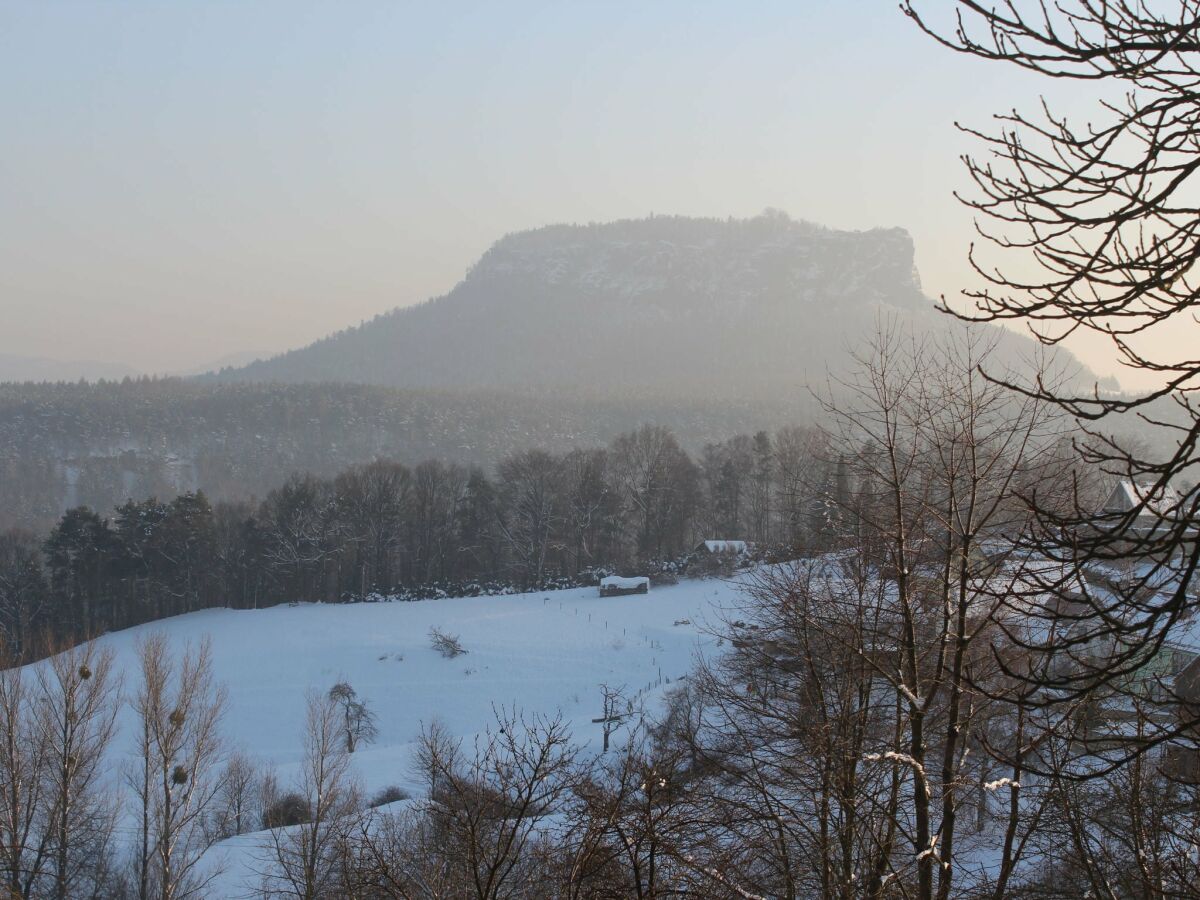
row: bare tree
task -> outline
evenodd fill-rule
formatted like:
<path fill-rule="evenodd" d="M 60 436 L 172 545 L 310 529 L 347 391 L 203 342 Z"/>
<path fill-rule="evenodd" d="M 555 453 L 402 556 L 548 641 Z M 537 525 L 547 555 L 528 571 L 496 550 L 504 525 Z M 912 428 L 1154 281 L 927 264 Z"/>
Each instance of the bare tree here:
<path fill-rule="evenodd" d="M 358 571 L 358 593 L 365 595 L 372 590 L 386 590 L 394 586 L 399 572 L 395 571 L 392 564 L 396 549 L 402 538 L 404 516 L 409 510 L 412 497 L 412 478 L 408 469 L 397 463 L 378 461 L 349 469 L 337 477 L 334 488 L 340 515 L 347 521 L 347 543 L 354 553 L 354 565 Z"/>
<path fill-rule="evenodd" d="M 636 529 L 636 554 L 643 559 L 660 558 L 683 550 L 689 535 L 686 530 L 697 503 L 699 488 L 696 468 L 669 430 L 660 426 L 645 425 L 633 432 L 619 436 L 612 444 L 611 457 L 615 482 L 619 487 L 624 505 Z"/>
<path fill-rule="evenodd" d="M 60 897 L 88 896 L 104 888 L 117 805 L 101 784 L 108 750 L 113 736 L 119 686 L 112 669 L 112 652 L 88 643 L 49 658 L 34 671 L 32 691 L 27 673 L 16 667 L 0 671 L 0 816 L 0 865 L 5 889 L 14 897 Z"/>
<path fill-rule="evenodd" d="M 996 117 L 994 129 L 965 128 L 983 153 L 965 160 L 973 189 L 963 199 L 978 216 L 981 241 L 971 258 L 983 286 L 964 293 L 971 306 L 957 314 L 973 320 L 1023 322 L 1043 343 L 1054 344 L 1083 331 L 1106 343 L 1117 360 L 1155 385 L 1139 394 L 1109 394 L 995 374 L 1016 390 L 1057 405 L 1084 423 L 1081 458 L 1107 473 L 1139 485 L 1131 508 L 1102 517 L 1082 499 L 1064 508 L 1031 489 L 1029 498 L 1043 522 L 1037 542 L 1083 577 L 1132 559 L 1137 576 L 1068 597 L 1037 612 L 1052 639 L 1045 652 L 1074 664 L 1036 669 L 1036 680 L 1047 688 L 1030 701 L 1046 706 L 1083 705 L 1095 690 L 1112 690 L 1148 669 L 1198 606 L 1192 584 L 1200 558 L 1194 532 L 1200 492 L 1176 502 L 1162 502 L 1171 483 L 1194 479 L 1200 414 L 1191 396 L 1200 383 L 1200 361 L 1163 335 L 1192 333 L 1198 293 L 1194 264 L 1200 253 L 1200 217 L 1193 198 L 1200 162 L 1195 124 L 1200 115 L 1200 6 L 1193 0 L 1146 3 L 1135 0 L 983 3 L 958 0 L 954 17 L 907 0 L 901 6 L 917 25 L 945 46 L 971 56 L 1015 66 L 1050 79 L 1095 84 L 1095 102 L 1084 120 L 1058 114 L 1043 100 L 1030 112 L 1011 111 Z M 1171 726 L 1114 746 L 1109 763 L 1118 766 L 1190 731 L 1197 717 L 1185 715 Z M 1113 437 L 1120 430 L 1137 430 L 1139 441 Z"/>
<path fill-rule="evenodd" d="M 706 445 L 701 458 L 701 471 L 704 478 L 708 517 L 706 533 L 710 536 L 724 538 L 740 538 L 748 535 L 747 522 L 751 516 L 751 496 L 752 442 L 746 435 L 738 435 L 724 442 Z"/>
<path fill-rule="evenodd" d="M 327 582 L 332 572 L 330 565 L 336 554 L 337 545 L 344 529 L 344 523 L 339 520 L 330 485 L 310 475 L 294 475 L 268 495 L 260 510 L 260 519 L 265 538 L 264 555 L 274 576 L 298 599 L 327 599 L 329 592 Z"/>
<path fill-rule="evenodd" d="M 708 857 L 707 868 L 718 868 L 754 894 L 792 898 L 881 896 L 884 886 L 900 878 L 898 857 L 909 817 L 902 803 L 902 781 L 910 774 L 872 755 L 894 749 L 901 739 L 899 705 L 876 664 L 885 629 L 893 622 L 886 585 L 861 558 L 839 556 L 761 570 L 744 598 L 725 612 L 728 620 L 721 631 L 733 650 L 699 669 L 695 688 L 703 705 L 697 723 L 680 734 L 690 760 L 688 770 L 702 776 L 707 786 L 692 785 L 690 802 L 699 804 L 723 836 L 716 848 L 739 847 L 734 858 Z"/>
<path fill-rule="evenodd" d="M 49 834 L 41 828 L 43 808 L 42 790 L 45 786 L 49 756 L 45 742 L 32 721 L 31 700 L 25 675 L 20 667 L 0 665 L 0 783 L 4 787 L 0 799 L 0 863 L 5 889 L 10 897 L 27 898 L 43 872 L 49 847 Z"/>
<path fill-rule="evenodd" d="M 463 894 L 485 900 L 499 900 L 529 896 L 540 876 L 531 864 L 530 851 L 536 842 L 538 822 L 564 799 L 572 782 L 572 766 L 577 754 L 562 718 L 523 717 L 514 711 L 497 711 L 497 723 L 477 743 L 472 754 L 465 754 L 460 743 L 435 724 L 422 733 L 418 756 L 419 771 L 428 779 L 434 828 L 443 836 L 448 864 L 456 868 L 466 889 Z"/>
<path fill-rule="evenodd" d="M 1065 503 L 1036 484 L 1023 491 L 1040 524 L 1029 543 L 1056 561 L 1063 575 L 1045 581 L 1045 602 L 1020 604 L 1028 626 L 1011 637 L 1024 651 L 1005 674 L 1024 683 L 1021 699 L 1034 734 L 1021 764 L 1051 786 L 1055 821 L 1037 840 L 1048 857 L 1062 861 L 1053 874 L 1080 879 L 1095 896 L 1194 895 L 1194 879 L 1185 890 L 1194 856 L 1164 835 L 1188 819 L 1189 785 L 1158 783 L 1152 774 L 1200 754 L 1200 706 L 1181 687 L 1176 641 L 1200 620 L 1195 584 L 1200 548 L 1195 536 L 1200 492 L 1173 493 L 1195 481 L 1200 417 L 1193 395 L 1200 382 L 1200 362 L 1178 337 L 1194 334 L 1198 289 L 1194 266 L 1200 251 L 1200 215 L 1194 201 L 1200 158 L 1195 124 L 1200 117 L 1200 5 L 1193 0 L 1136 0 L 984 3 L 958 0 L 952 16 L 931 4 L 908 0 L 901 6 L 916 24 L 945 47 L 1093 92 L 1094 103 L 1083 116 L 1063 115 L 1043 98 L 994 118 L 992 128 L 964 128 L 981 152 L 965 159 L 972 189 L 961 198 L 976 215 L 981 238 L 970 255 L 981 286 L 963 293 L 969 304 L 955 314 L 975 321 L 1020 323 L 1049 346 L 1081 333 L 1099 342 L 1147 387 L 1123 394 L 989 372 L 1016 391 L 1055 405 L 1082 423 L 1075 449 L 1084 463 L 1127 486 L 1130 504 L 1104 511 L 1078 486 Z"/>
<path fill-rule="evenodd" d="M 1059 475 L 1055 439 L 1061 427 L 1051 407 L 1013 396 L 978 373 L 991 345 L 970 335 L 932 344 L 887 327 L 869 343 L 856 371 L 838 385 L 836 402 L 828 400 L 827 471 L 842 471 L 827 499 L 836 505 L 830 549 L 790 564 L 760 569 L 751 577 L 748 595 L 730 609 L 720 635 L 734 647 L 723 659 L 702 666 L 695 684 L 703 705 L 682 734 L 688 761 L 682 805 L 693 805 L 721 838 L 690 851 L 705 871 L 719 871 L 742 889 L 766 896 L 954 896 L 980 887 L 961 866 L 962 808 L 982 807 L 993 744 L 1010 744 L 1019 727 L 1019 706 L 1003 704 L 1013 690 L 993 656 L 1011 649 L 1005 628 L 1031 561 L 1018 550 L 1031 516 L 1016 494 L 1022 480 L 1052 480 Z M 1029 804 L 1021 804 L 1005 859 L 1013 863 L 1029 830 Z"/>
<path fill-rule="evenodd" d="M 729 784 L 693 766 L 697 745 L 665 739 L 669 731 L 641 717 L 629 727 L 627 737 L 615 751 L 578 772 L 573 793 L 575 801 L 555 842 L 562 895 L 577 897 L 639 897 L 700 896 L 718 898 L 757 897 L 753 884 L 735 864 L 747 849 L 731 831 L 723 831 L 717 797 Z M 744 818 L 747 811 L 730 808 L 731 817 Z"/>
<path fill-rule="evenodd" d="M 814 487 L 820 480 L 822 461 L 831 458 L 824 435 L 820 430 L 789 427 L 778 431 L 774 440 L 774 510 L 776 517 L 776 533 L 780 543 L 796 548 L 802 544 L 808 531 L 815 491 Z"/>
<path fill-rule="evenodd" d="M 574 449 L 562 459 L 563 477 L 565 481 L 566 506 L 565 519 L 567 548 L 571 557 L 572 571 L 576 573 L 589 566 L 617 561 L 619 553 L 619 497 L 609 480 L 609 453 L 602 449 Z"/>
<path fill-rule="evenodd" d="M 607 684 L 601 684 L 602 710 L 601 716 L 592 720 L 595 723 L 601 724 L 603 737 L 602 752 L 608 753 L 611 736 L 622 723 L 630 712 L 630 706 L 624 695 L 624 687 L 613 687 Z"/>
<path fill-rule="evenodd" d="M 428 581 L 445 578 L 454 562 L 455 526 L 460 507 L 465 501 L 469 474 L 462 466 L 427 460 L 416 467 L 414 473 L 412 494 L 410 505 L 414 573 L 418 579 Z"/>
<path fill-rule="evenodd" d="M 207 640 L 175 657 L 164 634 L 160 632 L 141 638 L 137 645 L 141 682 L 132 703 L 139 727 L 139 760 L 129 780 L 139 804 L 139 844 L 136 855 L 137 895 L 145 900 L 152 897 L 167 900 L 204 896 L 215 871 L 202 871 L 198 863 L 208 844 L 207 819 L 222 788 L 219 764 L 222 752 L 219 725 L 225 702 L 225 691 L 214 684 L 210 646 Z"/>
<path fill-rule="evenodd" d="M 360 743 L 369 743 L 377 737 L 378 729 L 375 715 L 368 707 L 365 700 L 360 700 L 355 690 L 348 682 L 340 681 L 328 691 L 329 698 L 335 702 L 342 712 L 343 731 L 347 753 L 353 753 Z"/>
<path fill-rule="evenodd" d="M 911 842 L 919 898 L 936 895 L 945 900 L 953 889 L 957 811 L 964 789 L 961 767 L 970 749 L 965 742 L 988 697 L 978 689 L 995 675 L 989 656 L 972 652 L 974 641 L 1001 631 L 1000 615 L 1010 607 L 1015 582 L 1004 567 L 1032 564 L 1017 551 L 1031 528 L 1029 512 L 1016 496 L 1021 478 L 1054 483 L 1062 480 L 1053 443 L 1063 426 L 1053 407 L 1032 398 L 1019 398 L 978 374 L 992 347 L 985 338 L 971 334 L 931 346 L 884 330 L 836 405 L 826 406 L 837 427 L 836 442 L 848 455 L 849 468 L 861 484 L 849 513 L 864 561 L 888 584 L 888 613 L 881 638 L 896 650 L 893 660 L 871 659 L 880 677 L 891 686 L 903 711 L 901 743 L 883 753 L 911 779 L 913 814 Z"/>
<path fill-rule="evenodd" d="M 539 450 L 527 450 L 506 457 L 498 466 L 499 494 L 502 512 L 497 509 L 497 522 L 515 561 L 519 578 L 527 586 L 537 585 L 546 575 L 554 553 L 561 549 L 561 532 L 564 515 L 561 486 L 563 471 L 560 461 L 550 454 Z"/>
<path fill-rule="evenodd" d="M 377 813 L 365 818 L 352 836 L 347 857 L 347 895 L 398 900 L 454 900 L 470 895 L 471 886 L 463 877 L 462 869 L 449 858 L 444 834 L 437 821 L 427 808 L 418 807 L 398 812 Z"/>
<path fill-rule="evenodd" d="M 267 869 L 264 873 L 264 896 L 309 899 L 344 896 L 341 885 L 346 842 L 356 827 L 356 815 L 360 808 L 360 792 L 350 768 L 350 754 L 346 747 L 341 703 L 332 696 L 309 691 L 304 738 L 305 750 L 297 790 L 308 806 L 307 821 L 286 828 L 273 827 L 269 836 Z"/>
<path fill-rule="evenodd" d="M 45 893 L 60 900 L 86 894 L 95 889 L 98 868 L 106 864 L 109 836 L 114 823 L 115 806 L 101 787 L 107 752 L 114 733 L 119 680 L 113 669 L 113 652 L 92 642 L 55 655 L 34 670 L 37 687 L 36 729 L 47 757 L 45 796 L 49 850 L 47 873 L 52 887 Z"/>
<path fill-rule="evenodd" d="M 212 816 L 211 840 L 220 840 L 258 829 L 261 805 L 261 777 L 258 767 L 250 757 L 240 751 L 232 754 L 226 763 L 219 784 L 219 790 L 214 800 L 215 809 Z"/>

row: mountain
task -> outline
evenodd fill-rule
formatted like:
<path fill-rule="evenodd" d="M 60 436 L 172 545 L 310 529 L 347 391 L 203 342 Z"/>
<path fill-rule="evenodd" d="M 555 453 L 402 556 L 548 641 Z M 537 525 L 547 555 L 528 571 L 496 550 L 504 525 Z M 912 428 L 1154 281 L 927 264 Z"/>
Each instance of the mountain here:
<path fill-rule="evenodd" d="M 418 306 L 396 310 L 292 352 L 219 374 L 225 380 L 360 382 L 412 388 L 497 388 L 735 398 L 805 383 L 845 360 L 847 348 L 873 329 L 880 316 L 918 324 L 922 330 L 950 327 L 922 292 L 914 266 L 912 240 L 905 230 L 837 231 L 770 213 L 744 221 L 663 217 L 582 226 L 556 225 L 507 236 L 494 244 L 450 293 Z"/>
<path fill-rule="evenodd" d="M 746 221 L 660 218 L 584 226 L 554 226 L 506 237 L 491 248 L 449 294 L 417 307 L 395 311 L 291 353 L 191 379 L 137 379 L 126 382 L 0 385 L 0 525 L 45 526 L 64 509 L 82 503 L 105 512 L 124 499 L 202 489 L 215 500 L 261 497 L 294 471 L 330 476 L 350 465 L 386 456 L 414 464 L 428 458 L 491 466 L 513 451 L 536 446 L 553 451 L 603 444 L 647 421 L 671 427 L 689 452 L 739 433 L 814 422 L 821 411 L 806 388 L 844 365 L 882 319 L 909 325 L 919 335 L 960 327 L 921 293 L 910 236 L 898 229 L 843 233 L 771 214 Z M 1006 365 L 1034 352 L 1032 341 L 995 328 Z"/>
<path fill-rule="evenodd" d="M 270 354 L 257 351 L 237 351 L 213 360 L 168 373 L 169 375 L 181 377 L 189 377 L 214 373 L 224 369 L 244 366 L 269 356 Z"/>

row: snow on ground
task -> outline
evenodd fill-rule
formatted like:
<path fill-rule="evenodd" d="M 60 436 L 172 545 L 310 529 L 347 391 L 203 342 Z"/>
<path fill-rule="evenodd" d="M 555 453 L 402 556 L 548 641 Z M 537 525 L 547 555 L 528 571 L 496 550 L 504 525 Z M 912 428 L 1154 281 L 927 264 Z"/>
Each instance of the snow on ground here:
<path fill-rule="evenodd" d="M 515 595 L 389 603 L 279 606 L 261 610 L 207 610 L 104 636 L 101 642 L 115 649 L 128 694 L 136 690 L 135 642 L 141 634 L 164 631 L 176 648 L 210 636 L 216 677 L 229 693 L 223 728 L 227 740 L 263 764 L 276 767 L 282 783 L 290 781 L 301 759 L 306 690 L 327 691 L 335 682 L 347 680 L 378 716 L 379 737 L 352 756 L 367 795 L 394 783 L 416 791 L 410 758 L 422 725 L 435 719 L 467 740 L 492 723 L 494 707 L 514 705 L 527 713 L 563 713 L 579 743 L 599 751 L 602 727 L 590 721 L 601 714 L 600 684 L 623 685 L 653 708 L 663 690 L 689 672 L 696 655 L 713 645 L 703 626 L 716 621 L 718 609 L 736 603 L 736 585 L 706 579 L 651 589 L 650 594 L 600 598 L 596 588 Z M 222 860 L 228 869 L 213 897 L 246 895 L 244 876 L 260 838 L 244 835 L 213 847 L 209 858 Z M 435 628 L 458 635 L 467 654 L 447 660 L 430 647 L 429 630 Z M 121 745 L 130 753 L 134 737 L 132 713 L 123 709 Z"/>

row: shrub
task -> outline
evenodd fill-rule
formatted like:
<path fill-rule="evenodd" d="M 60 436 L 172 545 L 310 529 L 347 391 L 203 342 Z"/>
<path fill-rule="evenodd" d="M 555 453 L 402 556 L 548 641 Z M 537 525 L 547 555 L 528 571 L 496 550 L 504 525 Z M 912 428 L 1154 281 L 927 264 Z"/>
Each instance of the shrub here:
<path fill-rule="evenodd" d="M 436 627 L 430 629 L 430 643 L 432 648 L 445 658 L 453 658 L 468 652 L 462 647 L 459 636 L 442 631 Z"/>
<path fill-rule="evenodd" d="M 292 826 L 306 823 L 312 820 L 312 812 L 308 800 L 300 794 L 295 792 L 289 792 L 282 795 L 269 804 L 263 811 L 263 828 L 271 829 Z"/>
<path fill-rule="evenodd" d="M 369 808 L 374 808 L 404 800 L 410 799 L 411 795 L 402 788 L 396 785 L 389 785 L 378 791 L 371 799 L 368 804 Z"/>

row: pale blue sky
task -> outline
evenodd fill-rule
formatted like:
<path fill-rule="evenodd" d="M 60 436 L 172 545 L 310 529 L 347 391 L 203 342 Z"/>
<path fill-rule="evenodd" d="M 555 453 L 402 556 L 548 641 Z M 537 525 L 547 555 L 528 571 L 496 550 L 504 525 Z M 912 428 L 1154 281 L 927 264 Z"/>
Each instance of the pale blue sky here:
<path fill-rule="evenodd" d="M 377 313 L 447 291 L 487 246 L 505 232 L 561 221 L 595 221 L 657 213 L 745 216 L 769 206 L 838 228 L 902 225 L 914 233 L 924 285 L 933 294 L 962 284 L 969 220 L 949 194 L 964 183 L 954 119 L 984 123 L 991 112 L 1032 99 L 1038 86 L 1025 76 L 946 52 L 915 31 L 890 0 L 754 2 L 494 2 L 488 3 L 304 2 L 0 2 L 0 352 L 110 360 L 149 370 L 185 369 L 238 351 L 281 351 Z"/>

